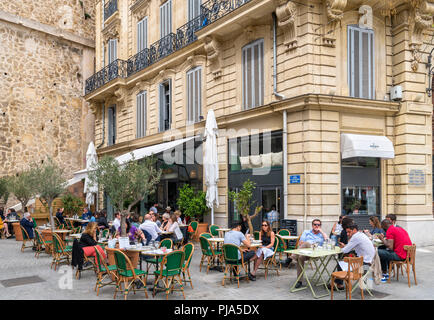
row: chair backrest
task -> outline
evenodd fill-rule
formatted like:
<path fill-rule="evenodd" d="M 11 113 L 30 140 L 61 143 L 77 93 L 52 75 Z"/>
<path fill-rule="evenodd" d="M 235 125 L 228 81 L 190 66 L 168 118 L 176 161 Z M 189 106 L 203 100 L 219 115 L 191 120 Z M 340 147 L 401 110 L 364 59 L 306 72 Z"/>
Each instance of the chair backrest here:
<path fill-rule="evenodd" d="M 97 248 L 97 246 L 94 246 L 97 267 L 99 272 L 103 272 L 102 269 L 103 266 L 108 273 L 108 267 L 106 263 L 104 258 Z"/>
<path fill-rule="evenodd" d="M 202 237 L 208 238 L 208 239 L 213 237 L 211 233 L 203 232 L 205 233 L 201 233 L 199 236 L 199 237 L 204 236 Z"/>
<path fill-rule="evenodd" d="M 114 250 L 114 256 L 117 269 L 120 274 L 123 275 L 127 274 L 127 271 L 132 271 L 132 276 L 136 279 L 136 275 L 134 269 L 130 260 L 127 255 L 122 252 L 121 250 L 117 249 Z"/>
<path fill-rule="evenodd" d="M 195 233 L 196 231 L 198 226 L 198 222 L 196 221 L 192 221 L 190 224 L 190 225 L 193 229 Z"/>
<path fill-rule="evenodd" d="M 168 272 L 181 272 L 184 261 L 185 256 L 184 251 L 178 250 L 176 250 L 166 255 L 163 259 L 161 263 L 161 269 L 162 271 L 164 266 L 166 270 Z"/>
<path fill-rule="evenodd" d="M 275 238 L 279 240 L 278 241 L 277 246 L 278 244 L 277 250 L 278 250 L 282 251 L 286 249 L 286 245 L 284 240 L 283 240 L 278 233 L 277 235 L 276 233 Z"/>
<path fill-rule="evenodd" d="M 238 253 L 241 253 L 241 252 L 240 247 L 233 244 L 223 244 L 222 251 L 223 249 L 223 254 L 225 262 L 233 263 L 238 263 L 239 259 L 240 260 L 238 257 Z M 243 264 L 244 262 L 242 253 L 241 255 L 241 260 Z"/>
<path fill-rule="evenodd" d="M 404 249 L 407 253 L 406 262 L 408 262 L 410 264 L 414 265 L 415 261 L 416 253 L 416 244 L 412 244 L 414 245 L 404 245 Z"/>
<path fill-rule="evenodd" d="M 110 229 L 104 229 L 102 232 L 102 236 L 105 238 L 107 238 L 109 230 Z"/>
<path fill-rule="evenodd" d="M 260 232 L 258 231 L 254 231 L 254 238 L 255 240 L 259 240 L 260 238 Z"/>
<path fill-rule="evenodd" d="M 300 239 L 301 235 L 299 235 L 296 241 L 295 248 L 293 249 L 298 249 Z"/>
<path fill-rule="evenodd" d="M 209 230 L 213 237 L 214 236 L 218 236 L 219 234 L 220 233 L 216 230 L 220 228 L 218 225 L 210 225 Z"/>
<path fill-rule="evenodd" d="M 352 280 L 357 280 L 361 278 L 363 274 L 363 257 L 346 257 L 345 256 L 344 261 L 348 263 L 348 272 L 346 277 L 349 278 L 351 272 L 353 276 Z"/>
<path fill-rule="evenodd" d="M 207 237 L 201 236 L 200 235 L 199 239 L 202 252 L 205 255 L 214 255 L 214 252 L 212 246 L 211 246 L 209 241 Z"/>
<path fill-rule="evenodd" d="M 274 253 L 276 253 L 278 249 L 284 241 L 277 235 L 275 235 L 275 240 L 273 245 L 273 249 Z"/>
<path fill-rule="evenodd" d="M 53 216 L 56 228 L 60 228 L 61 226 L 61 224 L 59 220 L 56 216 Z"/>
<path fill-rule="evenodd" d="M 189 268 L 192 258 L 194 250 L 194 246 L 191 242 L 186 244 L 182 247 L 182 252 L 183 250 L 185 257 L 184 255 L 185 262 L 186 260 L 185 268 Z"/>
<path fill-rule="evenodd" d="M 160 242 L 160 248 L 165 247 L 168 249 L 172 249 L 173 245 L 173 241 L 170 239 L 165 239 Z"/>
<path fill-rule="evenodd" d="M 63 241 L 58 234 L 54 233 L 52 233 L 53 239 L 54 252 L 59 252 L 59 250 L 62 254 L 64 251 L 64 245 Z"/>
<path fill-rule="evenodd" d="M 35 235 L 34 238 L 36 242 L 37 245 L 43 245 L 44 243 L 42 239 L 42 235 L 40 234 L 39 230 L 35 228 L 34 231 L 35 231 L 34 234 Z"/>
<path fill-rule="evenodd" d="M 20 227 L 20 228 L 22 232 L 23 240 L 28 240 L 30 239 L 28 234 L 27 232 L 21 224 Z"/>
<path fill-rule="evenodd" d="M 278 231 L 278 234 L 284 236 L 290 236 L 290 231 L 287 229 L 282 229 Z"/>

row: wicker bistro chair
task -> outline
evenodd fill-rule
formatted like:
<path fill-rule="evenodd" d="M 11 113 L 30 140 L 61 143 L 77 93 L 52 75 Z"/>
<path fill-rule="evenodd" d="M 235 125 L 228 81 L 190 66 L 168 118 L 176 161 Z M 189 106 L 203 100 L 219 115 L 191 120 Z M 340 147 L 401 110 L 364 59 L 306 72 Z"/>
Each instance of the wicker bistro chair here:
<path fill-rule="evenodd" d="M 205 232 L 203 233 L 202 233 L 198 236 L 200 237 L 202 236 L 208 239 L 213 238 L 212 234 L 210 233 Z"/>
<path fill-rule="evenodd" d="M 363 274 L 363 257 L 344 257 L 344 261 L 348 263 L 348 271 L 337 271 L 332 273 L 331 280 L 331 300 L 333 300 L 333 294 L 335 283 L 335 279 L 340 279 L 345 282 L 346 298 L 347 299 L 351 300 L 352 292 L 352 281 L 358 281 L 362 278 Z M 364 301 L 364 295 L 363 286 L 359 286 L 361 291 L 361 296 Z"/>
<path fill-rule="evenodd" d="M 207 274 L 208 274 L 210 267 L 215 265 L 217 259 L 221 261 L 222 261 L 222 252 L 219 250 L 214 249 L 207 237 L 202 236 L 199 238 L 202 254 L 202 255 L 200 263 L 200 271 L 201 273 L 202 265 L 206 258 L 207 262 Z"/>
<path fill-rule="evenodd" d="M 158 258 L 149 258 L 145 259 L 145 260 L 147 264 L 147 274 L 149 271 L 149 265 L 154 265 L 155 268 L 158 264 L 160 264 L 163 259 L 160 257 L 156 257 Z M 164 247 L 168 249 L 172 249 L 173 247 L 173 243 L 172 239 L 166 238 L 160 242 L 160 244 L 159 248 L 160 248 Z"/>
<path fill-rule="evenodd" d="M 242 267 L 247 275 L 244 276 L 249 283 L 248 272 L 248 262 L 245 262 L 243 257 L 242 252 L 238 246 L 231 244 L 223 244 L 223 254 L 225 265 L 224 277 L 222 281 L 222 285 L 225 286 L 225 279 L 229 278 L 232 282 L 233 276 L 232 278 L 232 273 L 235 273 L 235 277 L 237 281 L 239 289 L 239 282 L 241 269 Z M 238 253 L 242 254 L 241 255 L 241 259 L 238 259 Z M 226 276 L 229 271 L 229 277 Z"/>
<path fill-rule="evenodd" d="M 268 257 L 263 263 L 264 263 L 265 275 L 265 280 L 267 277 L 269 269 L 270 270 L 274 270 L 276 271 L 278 276 L 279 276 L 279 270 L 281 267 L 280 261 L 279 263 L 280 267 L 277 267 L 277 263 L 278 264 L 275 258 L 276 254 L 280 244 L 283 240 L 280 237 L 276 236 L 275 239 L 275 243 L 274 241 L 273 248 L 274 252 L 272 256 Z"/>
<path fill-rule="evenodd" d="M 52 247 L 53 241 L 46 241 L 38 229 L 34 229 L 34 237 L 36 248 L 35 257 L 39 258 L 39 254 L 46 248 L 47 248 L 51 249 Z"/>
<path fill-rule="evenodd" d="M 255 240 L 259 240 L 260 238 L 260 232 L 258 231 L 254 231 L 254 238 Z"/>
<path fill-rule="evenodd" d="M 135 284 L 136 282 L 140 282 L 144 286 L 144 290 L 146 298 L 148 298 L 147 290 L 146 286 L 147 276 L 147 272 L 139 269 L 134 268 L 131 261 L 127 255 L 117 248 L 114 252 L 117 274 L 118 275 L 117 280 L 116 289 L 114 294 L 114 298 L 116 298 L 117 291 L 124 291 L 124 299 L 126 300 L 130 289 L 132 286 L 134 294 L 136 293 Z M 124 290 L 121 289 L 123 283 L 124 285 Z"/>
<path fill-rule="evenodd" d="M 193 221 L 188 225 L 192 227 L 193 231 L 194 232 L 188 232 L 189 238 L 190 239 L 193 241 L 194 237 L 197 233 L 198 229 L 198 223 L 197 221 Z"/>
<path fill-rule="evenodd" d="M 209 231 L 213 237 L 219 237 L 219 231 L 216 230 L 220 228 L 218 225 L 213 225 L 215 224 L 209 226 Z"/>
<path fill-rule="evenodd" d="M 95 245 L 94 248 L 96 255 L 97 274 L 97 278 L 95 287 L 94 291 L 97 291 L 97 297 L 99 294 L 99 289 L 105 286 L 109 285 L 113 285 L 117 286 L 118 281 L 117 270 L 117 265 L 107 265 L 103 256 L 98 250 Z M 105 282 L 103 281 L 108 278 L 112 281 Z"/>
<path fill-rule="evenodd" d="M 97 263 L 94 258 L 95 257 L 88 257 L 83 253 L 83 263 L 85 264 L 90 263 L 90 265 L 81 269 L 77 268 L 76 273 L 76 278 L 77 280 L 81 279 L 81 273 L 82 271 L 93 270 L 96 275 L 98 271 L 98 268 Z"/>
<path fill-rule="evenodd" d="M 405 260 L 401 261 L 390 261 L 389 264 L 389 275 L 391 275 L 391 273 L 392 269 L 398 282 L 399 280 L 399 271 L 403 272 L 403 267 L 405 267 L 407 275 L 408 283 L 409 288 L 411 286 L 410 275 L 410 267 L 412 268 L 414 279 L 415 285 L 417 285 L 415 265 L 416 249 L 416 244 L 410 245 L 412 246 L 406 245 L 404 246 L 404 250 L 407 252 L 407 256 Z M 390 276 L 388 280 L 388 284 L 389 283 L 392 276 Z M 396 266 L 396 270 L 395 272 L 395 268 Z"/>
<path fill-rule="evenodd" d="M 53 259 L 50 267 L 51 269 L 54 264 L 54 270 L 58 269 L 57 268 L 57 265 L 61 263 L 62 262 L 66 262 L 70 265 L 70 259 L 72 255 L 72 247 L 70 246 L 65 246 L 64 242 L 63 241 L 60 237 L 60 236 L 55 233 L 52 233 L 53 241 L 53 248 L 52 252 L 53 254 Z"/>
<path fill-rule="evenodd" d="M 192 259 L 192 258 L 194 250 L 194 244 L 192 243 L 188 243 L 183 246 L 182 251 L 183 251 L 185 255 L 184 259 L 185 259 L 182 269 L 183 278 L 183 282 L 185 283 L 189 282 L 191 285 L 192 290 L 193 288 L 189 267 Z M 185 274 L 187 273 L 188 277 L 187 281 Z"/>
<path fill-rule="evenodd" d="M 185 298 L 183 282 L 180 276 L 182 272 L 185 256 L 184 251 L 178 250 L 170 253 L 163 257 L 160 269 L 154 272 L 156 278 L 154 283 L 153 290 L 153 296 L 155 296 L 158 282 L 163 280 L 165 292 L 166 292 L 166 300 L 168 299 L 168 295 L 173 291 L 182 291 L 183 296 L 185 300 Z M 180 285 L 180 289 L 174 289 L 175 281 Z"/>
<path fill-rule="evenodd" d="M 23 239 L 21 248 L 21 252 L 24 252 L 24 249 L 27 248 L 31 248 L 36 247 L 36 245 L 35 240 L 30 238 L 27 232 L 24 228 L 24 227 L 20 225 L 20 228 L 22 232 L 22 237 Z M 26 242 L 29 242 L 29 240 L 32 244 L 28 246 L 26 246 Z"/>

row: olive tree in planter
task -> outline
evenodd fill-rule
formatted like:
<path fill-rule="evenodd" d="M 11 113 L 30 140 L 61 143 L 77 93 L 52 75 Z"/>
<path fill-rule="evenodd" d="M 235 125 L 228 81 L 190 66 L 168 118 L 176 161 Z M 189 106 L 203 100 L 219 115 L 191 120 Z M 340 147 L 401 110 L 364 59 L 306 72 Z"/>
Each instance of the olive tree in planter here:
<path fill-rule="evenodd" d="M 73 215 L 78 213 L 84 208 L 85 204 L 85 203 L 81 198 L 77 197 L 70 193 L 67 193 L 61 198 L 64 210 L 67 215 Z"/>
<path fill-rule="evenodd" d="M 256 188 L 255 183 L 248 179 L 248 180 L 243 183 L 243 186 L 238 192 L 232 191 L 229 192 L 229 199 L 234 202 L 235 207 L 236 211 L 247 219 L 248 226 L 251 234 L 253 234 L 253 226 L 251 221 L 261 212 L 263 206 L 256 207 L 253 215 L 250 215 L 250 210 L 253 203 L 252 201 L 253 191 Z"/>
<path fill-rule="evenodd" d="M 206 213 L 208 213 L 209 209 L 206 204 L 206 193 L 201 190 L 195 191 L 189 184 L 185 184 L 179 191 L 179 196 L 177 200 L 177 204 L 181 212 L 185 215 L 199 222 L 203 222 L 203 218 Z"/>
<path fill-rule="evenodd" d="M 132 208 L 138 203 L 144 200 L 145 197 L 155 192 L 155 186 L 160 180 L 162 170 L 156 168 L 156 158 L 152 156 L 136 161 L 132 152 L 132 160 L 126 163 L 121 164 L 114 158 L 110 156 L 105 156 L 94 166 L 89 174 L 90 185 L 97 183 L 99 187 L 103 189 L 108 196 L 113 207 L 121 213 L 121 236 L 125 238 L 126 234 L 125 220 Z"/>
<path fill-rule="evenodd" d="M 9 180 L 9 189 L 20 202 L 22 206 L 23 212 L 28 203 L 36 194 L 36 190 L 35 179 L 37 175 L 37 170 L 34 168 L 32 168 L 19 173 L 15 176 L 12 176 Z"/>

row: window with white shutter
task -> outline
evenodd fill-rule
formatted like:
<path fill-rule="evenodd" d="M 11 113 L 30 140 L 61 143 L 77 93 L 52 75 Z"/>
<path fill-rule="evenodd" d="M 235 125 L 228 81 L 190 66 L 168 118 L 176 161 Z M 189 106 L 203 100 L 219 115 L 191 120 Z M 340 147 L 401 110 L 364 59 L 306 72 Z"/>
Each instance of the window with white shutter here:
<path fill-rule="evenodd" d="M 200 121 L 199 117 L 201 116 L 201 67 L 197 67 L 187 72 L 187 113 L 188 113 L 187 117 L 188 123 L 195 123 Z"/>
<path fill-rule="evenodd" d="M 137 138 L 144 137 L 146 134 L 146 100 L 147 92 L 145 91 L 141 91 L 136 97 L 137 106 L 136 107 L 136 125 L 137 123 L 136 132 L 136 136 Z"/>
<path fill-rule="evenodd" d="M 243 75 L 242 79 L 243 93 L 243 105 L 244 109 L 250 109 L 258 106 L 263 105 L 264 89 L 264 64 L 263 60 L 264 52 L 264 39 L 259 39 L 243 47 L 242 52 L 242 71 Z"/>
<path fill-rule="evenodd" d="M 147 27 L 148 19 L 149 18 L 145 17 L 137 23 L 137 52 L 139 52 L 147 48 Z"/>
<path fill-rule="evenodd" d="M 199 16 L 200 14 L 200 12 L 201 0 L 188 0 L 188 21 L 190 21 Z"/>
<path fill-rule="evenodd" d="M 116 105 L 114 105 L 108 108 L 108 140 L 107 145 L 109 146 L 115 144 L 116 138 Z"/>
<path fill-rule="evenodd" d="M 171 125 L 171 79 L 159 84 L 159 128 L 160 132 L 165 131 L 170 129 Z"/>
<path fill-rule="evenodd" d="M 172 30 L 172 0 L 167 0 L 164 4 L 160 6 L 160 38 L 162 38 L 168 35 Z"/>
<path fill-rule="evenodd" d="M 108 42 L 108 65 L 117 59 L 117 39 L 110 39 Z"/>
<path fill-rule="evenodd" d="M 371 99 L 375 99 L 375 92 L 374 43 L 374 32 L 370 29 L 364 29 L 357 26 L 348 26 L 348 83 L 350 96 L 358 98 Z"/>

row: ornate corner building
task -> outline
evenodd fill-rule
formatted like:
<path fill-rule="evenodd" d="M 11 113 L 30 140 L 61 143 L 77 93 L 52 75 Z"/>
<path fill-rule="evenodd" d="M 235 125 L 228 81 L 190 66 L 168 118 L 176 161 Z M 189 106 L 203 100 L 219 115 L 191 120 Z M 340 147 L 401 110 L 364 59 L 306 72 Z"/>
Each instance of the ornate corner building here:
<path fill-rule="evenodd" d="M 239 218 L 228 198 L 228 191 L 238 189 L 247 178 L 256 182 L 255 200 L 269 210 L 275 204 L 282 220 L 296 220 L 299 231 L 308 227 L 312 218 L 321 218 L 327 231 L 342 213 L 350 215 L 362 226 L 367 228 L 370 215 L 383 219 L 388 212 L 397 214 L 399 224 L 407 228 L 417 244 L 434 244 L 434 236 L 420 231 L 428 225 L 434 226 L 432 207 L 432 103 L 425 92 L 429 82 L 425 65 L 428 54 L 433 47 L 433 25 L 434 2 L 430 0 L 364 1 L 346 0 L 207 0 L 106 0 L 96 2 L 95 40 L 96 72 L 85 81 L 85 96 L 95 116 L 95 139 L 99 156 L 110 155 L 118 156 L 138 149 L 160 145 L 166 141 L 201 136 L 208 110 L 214 109 L 220 133 L 217 146 L 219 157 L 219 207 L 215 209 L 215 222 L 225 226 Z M 190 183 L 205 189 L 202 166 L 196 162 L 188 166 L 162 165 L 164 175 L 155 195 L 137 209 L 143 212 L 155 200 L 165 205 L 176 205 L 177 190 L 182 183 Z M 195 148 L 200 151 L 201 140 L 195 137 Z M 259 226 L 260 216 L 254 224 Z"/>

